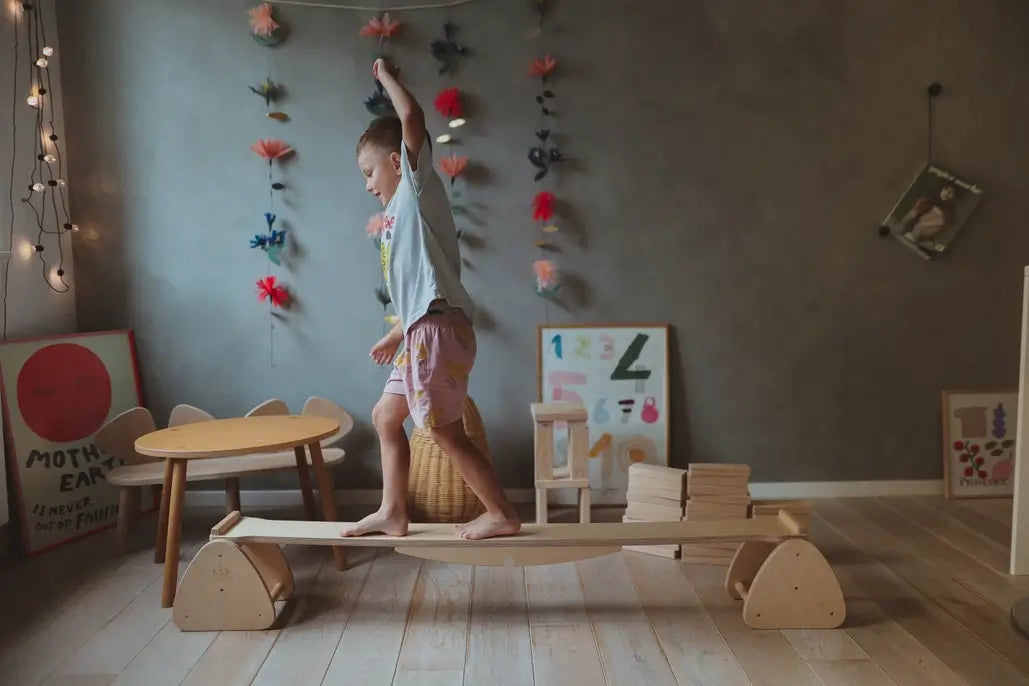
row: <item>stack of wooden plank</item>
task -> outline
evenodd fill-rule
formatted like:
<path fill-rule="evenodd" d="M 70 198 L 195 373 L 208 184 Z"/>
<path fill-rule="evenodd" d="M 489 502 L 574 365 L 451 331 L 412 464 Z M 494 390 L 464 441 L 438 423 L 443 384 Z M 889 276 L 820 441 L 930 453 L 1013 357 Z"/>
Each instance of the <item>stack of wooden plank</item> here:
<path fill-rule="evenodd" d="M 687 481 L 687 499 L 683 519 L 688 521 L 747 518 L 750 511 L 749 478 L 751 469 L 745 464 L 691 463 L 688 468 Z M 688 563 L 728 566 L 740 543 L 724 543 L 688 544 L 682 546 L 682 559 Z"/>
<path fill-rule="evenodd" d="M 664 466 L 641 463 L 633 463 L 628 469 L 627 505 L 623 521 L 627 522 L 648 521 L 680 521 L 683 517 L 684 511 L 686 470 Z M 671 558 L 679 558 L 681 546 L 672 544 L 651 546 L 623 546 L 623 550 L 628 550 Z"/>
<path fill-rule="evenodd" d="M 812 502 L 803 500 L 752 500 L 750 508 L 750 516 L 769 515 L 776 515 L 780 509 L 787 511 L 801 524 L 801 530 L 805 535 L 809 529 L 812 512 Z"/>

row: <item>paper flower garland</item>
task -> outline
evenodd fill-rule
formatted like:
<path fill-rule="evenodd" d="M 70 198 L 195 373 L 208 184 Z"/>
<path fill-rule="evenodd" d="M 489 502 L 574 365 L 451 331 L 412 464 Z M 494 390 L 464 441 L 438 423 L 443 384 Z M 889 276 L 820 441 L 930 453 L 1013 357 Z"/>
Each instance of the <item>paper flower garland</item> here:
<path fill-rule="evenodd" d="M 430 45 L 433 57 L 442 63 L 437 74 L 442 75 L 448 73 L 452 74 L 456 72 L 458 59 L 467 55 L 469 51 L 466 47 L 456 42 L 455 38 L 459 27 L 449 22 L 444 22 L 444 38 L 435 40 Z"/>
<path fill-rule="evenodd" d="M 258 299 L 261 301 L 269 300 L 272 307 L 284 308 L 288 305 L 290 298 L 288 291 L 285 287 L 277 283 L 277 277 L 270 275 L 257 280 Z"/>
<path fill-rule="evenodd" d="M 458 157 L 457 155 L 453 154 L 447 157 L 443 157 L 440 161 L 440 168 L 450 179 L 451 186 L 455 181 L 465 170 L 468 164 L 468 158 L 465 156 Z"/>
<path fill-rule="evenodd" d="M 270 47 L 280 44 L 285 38 L 285 27 L 274 17 L 274 10 L 270 4 L 266 2 L 248 10 L 252 36 L 259 44 Z"/>
<path fill-rule="evenodd" d="M 400 22 L 391 18 L 388 11 L 380 17 L 373 18 L 359 30 L 359 35 L 377 38 L 380 46 L 385 45 L 399 29 Z M 380 82 L 375 79 L 374 92 L 363 101 L 368 112 L 374 116 L 384 116 L 396 113 L 393 105 Z"/>
<path fill-rule="evenodd" d="M 533 166 L 537 169 L 534 179 L 538 181 L 545 177 L 550 170 L 551 165 L 562 160 L 562 155 L 552 140 L 550 129 L 542 127 L 534 133 L 540 144 L 530 148 L 528 157 Z M 554 91 L 545 87 L 548 77 L 556 67 L 557 61 L 551 55 L 547 54 L 533 61 L 530 70 L 530 75 L 540 79 L 541 89 L 540 93 L 536 96 L 536 100 L 540 107 L 541 122 L 553 114 L 548 104 L 549 100 L 555 97 Z"/>

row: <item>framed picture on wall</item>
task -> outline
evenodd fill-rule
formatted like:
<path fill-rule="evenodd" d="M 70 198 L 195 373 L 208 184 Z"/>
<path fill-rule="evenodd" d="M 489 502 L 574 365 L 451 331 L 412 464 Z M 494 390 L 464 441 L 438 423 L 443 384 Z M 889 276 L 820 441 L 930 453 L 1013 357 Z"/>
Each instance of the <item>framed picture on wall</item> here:
<path fill-rule="evenodd" d="M 1012 497 L 1014 488 L 1018 395 L 1017 390 L 1003 391 L 961 391 L 947 390 L 942 392 L 942 414 L 945 492 L 947 498 L 998 497 Z"/>
<path fill-rule="evenodd" d="M 119 503 L 119 490 L 107 482 L 106 473 L 120 463 L 112 456 L 99 452 L 92 439 L 105 422 L 122 412 L 142 404 L 140 379 L 132 331 L 121 330 L 6 341 L 0 345 L 0 387 L 3 403 L 3 420 L 9 473 L 13 492 L 12 517 L 18 520 L 25 554 L 35 554 L 115 525 Z"/>
<path fill-rule="evenodd" d="M 640 462 L 661 465 L 669 465 L 668 324 L 579 324 L 575 325 L 539 325 L 537 335 L 537 397 L 539 402 L 573 402 L 587 408 L 590 449 L 589 472 L 592 501 L 597 504 L 625 504 L 629 464 Z M 567 436 L 561 431 L 555 431 L 555 466 L 567 463 Z M 555 502 L 574 504 L 575 493 L 557 490 L 552 493 Z"/>
<path fill-rule="evenodd" d="M 928 164 L 919 173 L 883 222 L 897 240 L 924 259 L 928 260 L 944 253 L 980 203 L 983 195 L 982 189 L 976 184 L 934 164 Z"/>

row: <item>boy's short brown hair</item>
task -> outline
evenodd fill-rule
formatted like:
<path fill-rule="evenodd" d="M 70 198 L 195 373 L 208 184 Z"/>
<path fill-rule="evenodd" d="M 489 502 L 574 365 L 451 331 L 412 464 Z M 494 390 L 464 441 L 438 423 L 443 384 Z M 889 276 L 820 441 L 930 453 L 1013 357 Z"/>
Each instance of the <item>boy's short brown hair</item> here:
<path fill-rule="evenodd" d="M 375 145 L 389 152 L 399 153 L 403 138 L 403 130 L 401 121 L 398 117 L 391 115 L 379 117 L 372 121 L 360 138 L 355 149 L 358 155 L 367 144 Z"/>

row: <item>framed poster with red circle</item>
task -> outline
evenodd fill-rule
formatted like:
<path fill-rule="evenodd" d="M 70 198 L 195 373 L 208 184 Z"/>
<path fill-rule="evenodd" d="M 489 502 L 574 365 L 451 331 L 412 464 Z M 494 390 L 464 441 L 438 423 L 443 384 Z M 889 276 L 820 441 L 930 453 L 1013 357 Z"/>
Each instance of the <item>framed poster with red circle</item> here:
<path fill-rule="evenodd" d="M 119 463 L 115 457 L 99 452 L 92 439 L 105 422 L 124 411 L 143 404 L 134 336 L 128 329 L 9 341 L 0 344 L 0 388 L 2 395 L 8 471 L 15 498 L 12 514 L 19 524 L 25 554 L 34 554 L 115 525 L 119 499 L 118 489 L 108 483 L 104 475 Z"/>

